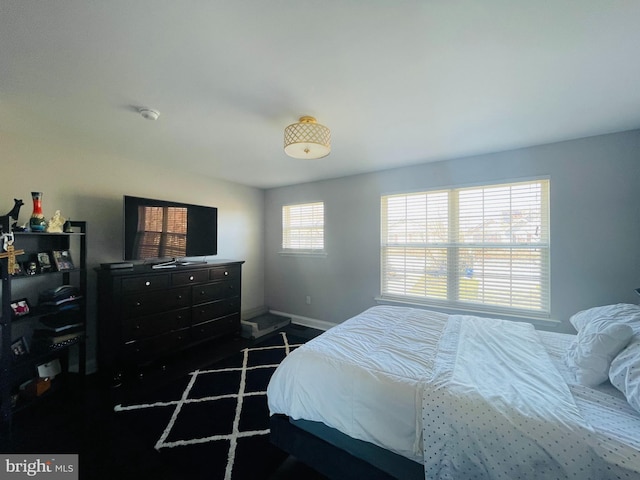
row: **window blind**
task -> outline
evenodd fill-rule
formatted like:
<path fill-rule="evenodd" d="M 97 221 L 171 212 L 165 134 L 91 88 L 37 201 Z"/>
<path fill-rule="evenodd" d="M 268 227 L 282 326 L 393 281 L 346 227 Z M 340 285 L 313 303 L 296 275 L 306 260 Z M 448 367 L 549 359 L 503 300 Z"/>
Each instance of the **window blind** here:
<path fill-rule="evenodd" d="M 549 272 L 549 180 L 543 180 L 383 196 L 381 200 L 382 225 L 381 256 L 381 296 L 451 307 L 490 312 L 547 317 L 550 309 Z"/>
<path fill-rule="evenodd" d="M 324 202 L 316 202 L 311 203 L 282 206 L 282 248 L 286 251 L 309 252 L 320 252 L 324 251 Z"/>
<path fill-rule="evenodd" d="M 139 209 L 139 220 L 134 247 L 140 258 L 160 257 L 177 257 L 184 256 L 186 251 L 187 209 L 180 207 L 166 207 L 146 206 Z"/>

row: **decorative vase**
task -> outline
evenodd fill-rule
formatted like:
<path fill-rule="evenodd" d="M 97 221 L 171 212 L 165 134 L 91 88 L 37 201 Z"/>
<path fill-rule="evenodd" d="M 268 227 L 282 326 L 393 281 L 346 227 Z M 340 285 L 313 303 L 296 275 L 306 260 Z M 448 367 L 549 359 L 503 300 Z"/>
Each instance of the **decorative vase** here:
<path fill-rule="evenodd" d="M 46 230 L 47 223 L 42 211 L 42 192 L 31 192 L 33 203 L 33 212 L 30 217 L 29 224 L 31 231 L 38 232 L 42 232 Z"/>

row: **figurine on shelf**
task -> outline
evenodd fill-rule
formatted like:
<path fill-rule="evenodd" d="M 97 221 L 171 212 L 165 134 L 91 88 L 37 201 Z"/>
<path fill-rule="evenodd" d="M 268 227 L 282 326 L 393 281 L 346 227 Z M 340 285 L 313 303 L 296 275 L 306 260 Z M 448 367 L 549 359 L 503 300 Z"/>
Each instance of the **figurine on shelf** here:
<path fill-rule="evenodd" d="M 73 233 L 73 229 L 71 224 L 71 220 L 69 219 L 67 219 L 64 223 L 63 229 L 64 233 Z"/>
<path fill-rule="evenodd" d="M 47 232 L 52 233 L 63 233 L 63 226 L 65 222 L 65 218 L 62 217 L 60 210 L 56 210 L 54 215 L 49 221 L 47 225 Z"/>
<path fill-rule="evenodd" d="M 22 231 L 21 227 L 17 227 L 17 222 L 19 215 L 20 208 L 25 204 L 22 199 L 14 199 L 14 207 L 5 215 L 14 220 L 13 224 L 11 226 L 13 231 Z"/>

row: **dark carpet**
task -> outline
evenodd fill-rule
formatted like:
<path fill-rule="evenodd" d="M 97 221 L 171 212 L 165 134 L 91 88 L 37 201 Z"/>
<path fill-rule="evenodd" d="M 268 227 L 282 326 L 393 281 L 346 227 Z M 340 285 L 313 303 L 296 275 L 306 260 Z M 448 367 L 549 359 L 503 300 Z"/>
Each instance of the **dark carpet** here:
<path fill-rule="evenodd" d="M 278 364 L 306 339 L 281 332 L 207 367 L 197 369 L 165 386 L 137 398 L 135 402 L 118 404 L 114 409 L 117 419 L 124 421 L 140 440 L 155 448 L 165 465 L 169 465 L 174 472 L 190 479 L 256 480 L 269 478 L 288 456 L 269 442 L 269 414 L 266 396 L 268 382 Z"/>

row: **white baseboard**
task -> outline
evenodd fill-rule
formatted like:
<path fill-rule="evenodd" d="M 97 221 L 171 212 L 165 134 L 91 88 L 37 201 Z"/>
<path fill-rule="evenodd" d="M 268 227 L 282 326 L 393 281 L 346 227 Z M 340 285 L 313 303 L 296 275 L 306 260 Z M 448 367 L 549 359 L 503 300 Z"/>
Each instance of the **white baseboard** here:
<path fill-rule="evenodd" d="M 288 313 L 274 310 L 269 310 L 270 313 L 291 318 L 292 323 L 316 329 L 325 331 L 336 325 L 334 323 Z"/>

